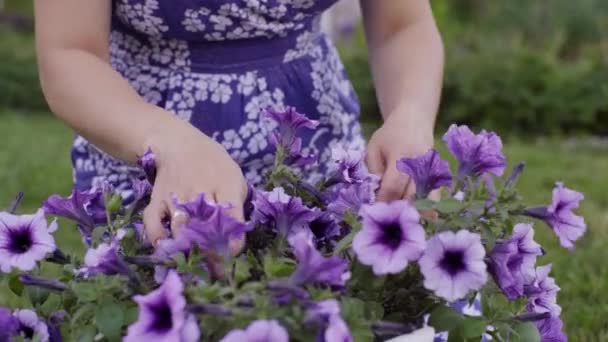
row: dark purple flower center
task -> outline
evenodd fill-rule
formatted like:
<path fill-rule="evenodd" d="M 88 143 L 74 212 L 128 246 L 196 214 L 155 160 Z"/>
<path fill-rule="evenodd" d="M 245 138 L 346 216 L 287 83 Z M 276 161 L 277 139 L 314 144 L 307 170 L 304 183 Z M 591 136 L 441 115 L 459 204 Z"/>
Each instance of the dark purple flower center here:
<path fill-rule="evenodd" d="M 33 239 L 30 227 L 22 227 L 24 228 L 10 231 L 10 238 L 8 244 L 8 249 L 11 253 L 16 254 L 21 254 L 25 253 L 32 247 L 33 243 Z"/>
<path fill-rule="evenodd" d="M 149 329 L 159 333 L 165 333 L 172 329 L 173 325 L 173 317 L 171 308 L 166 300 L 163 299 L 160 303 L 150 308 L 153 314 L 153 319 Z"/>
<path fill-rule="evenodd" d="M 510 270 L 515 270 L 520 268 L 523 262 L 523 257 L 520 255 L 516 255 L 509 258 L 509 260 L 507 262 L 507 268 Z"/>
<path fill-rule="evenodd" d="M 28 339 L 33 339 L 35 331 L 31 327 L 23 325 L 21 325 L 20 330 L 23 336 Z"/>
<path fill-rule="evenodd" d="M 380 238 L 380 242 L 388 247 L 393 250 L 397 249 L 400 245 L 403 239 L 403 233 L 400 225 L 396 222 L 392 222 L 387 224 L 383 225 L 381 234 Z"/>
<path fill-rule="evenodd" d="M 461 272 L 467 268 L 464 261 L 464 255 L 463 251 L 446 251 L 443 258 L 440 263 L 441 268 L 449 274 L 453 276 Z"/>

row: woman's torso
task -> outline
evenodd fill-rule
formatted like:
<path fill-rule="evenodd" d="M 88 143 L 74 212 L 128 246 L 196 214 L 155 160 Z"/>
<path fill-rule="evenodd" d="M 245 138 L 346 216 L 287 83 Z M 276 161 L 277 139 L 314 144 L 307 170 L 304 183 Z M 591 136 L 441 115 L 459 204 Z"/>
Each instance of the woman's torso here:
<path fill-rule="evenodd" d="M 265 108 L 291 106 L 322 123 L 319 128 L 303 136 L 305 151 L 318 154 L 322 164 L 328 164 L 331 147 L 340 144 L 362 147 L 363 143 L 358 122 L 359 107 L 353 90 L 333 45 L 318 29 L 320 14 L 337 0 L 114 0 L 110 40 L 112 65 L 146 101 L 161 107 L 188 121 L 223 145 L 231 156 L 241 165 L 247 178 L 255 183 L 272 163 L 272 150 L 267 141 L 268 132 L 274 127 L 261 116 Z M 73 150 L 76 185 L 85 189 L 107 179 L 125 191 L 130 185 L 130 179 L 138 176 L 139 172 L 99 151 L 79 136 Z"/>

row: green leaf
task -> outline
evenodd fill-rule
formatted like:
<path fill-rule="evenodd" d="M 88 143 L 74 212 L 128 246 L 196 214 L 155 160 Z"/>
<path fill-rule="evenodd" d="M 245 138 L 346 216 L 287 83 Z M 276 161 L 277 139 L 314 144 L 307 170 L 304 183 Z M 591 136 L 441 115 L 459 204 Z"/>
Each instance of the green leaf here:
<path fill-rule="evenodd" d="M 250 276 L 250 265 L 247 259 L 243 257 L 239 257 L 241 258 L 236 259 L 235 263 L 234 276 L 237 283 L 239 283 L 243 282 L 249 278 Z"/>
<path fill-rule="evenodd" d="M 25 287 L 24 285 L 19 278 L 17 274 L 14 274 L 9 277 L 8 284 L 9 288 L 16 296 L 20 297 L 23 293 L 23 291 Z"/>
<path fill-rule="evenodd" d="M 78 298 L 79 301 L 84 303 L 89 302 L 94 302 L 97 298 L 97 289 L 95 285 L 90 283 L 74 283 L 71 288 Z"/>
<path fill-rule="evenodd" d="M 436 203 L 434 207 L 435 207 L 435 209 L 444 214 L 452 214 L 461 211 L 463 207 L 463 203 L 457 200 L 453 199 L 447 199 Z"/>
<path fill-rule="evenodd" d="M 415 204 L 416 209 L 420 211 L 421 210 L 427 210 L 435 208 L 435 205 L 437 202 L 427 199 L 418 199 L 420 200 L 416 200 L 414 204 Z"/>
<path fill-rule="evenodd" d="M 350 249 L 353 240 L 355 236 L 359 231 L 358 229 L 353 229 L 352 231 L 341 240 L 338 243 L 334 251 L 334 255 L 338 255 L 343 252 L 349 249 Z"/>
<path fill-rule="evenodd" d="M 467 317 L 464 321 L 461 327 L 462 336 L 465 338 L 480 338 L 485 332 L 488 326 L 487 322 L 480 318 L 474 317 Z"/>
<path fill-rule="evenodd" d="M 283 258 L 275 258 L 268 255 L 264 259 L 264 270 L 267 275 L 271 278 L 280 278 L 289 276 L 293 272 L 294 268 L 293 262 L 291 259 Z"/>
<path fill-rule="evenodd" d="M 95 304 L 91 303 L 87 303 L 79 307 L 76 311 L 72 316 L 70 322 L 72 326 L 78 325 L 82 324 L 81 320 L 85 320 L 93 316 L 93 313 L 95 309 Z"/>
<path fill-rule="evenodd" d="M 438 331 L 448 331 L 453 330 L 458 327 L 463 323 L 464 316 L 463 315 L 448 307 L 444 306 L 440 306 L 435 309 L 432 312 L 428 323 Z"/>
<path fill-rule="evenodd" d="M 124 321 L 124 313 L 122 309 L 118 304 L 111 302 L 99 305 L 95 312 L 95 322 L 99 330 L 104 336 L 110 340 L 117 340 L 121 337 L 121 332 Z"/>
<path fill-rule="evenodd" d="M 39 306 L 45 303 L 45 302 L 48 298 L 50 294 L 50 292 L 46 289 L 39 287 L 31 287 L 31 286 L 26 288 L 26 292 L 31 303 L 35 306 Z"/>
<path fill-rule="evenodd" d="M 77 335 L 76 340 L 78 342 L 87 342 L 94 341 L 94 339 L 97 333 L 97 331 L 94 326 L 89 325 L 84 327 L 76 329 L 77 330 L 73 332 Z"/>
<path fill-rule="evenodd" d="M 367 318 L 372 321 L 377 321 L 382 319 L 384 315 L 384 307 L 379 303 L 373 301 L 369 301 L 365 303 L 366 311 L 366 318 Z"/>
<path fill-rule="evenodd" d="M 523 322 L 516 324 L 513 328 L 515 333 L 511 337 L 510 341 L 515 342 L 540 342 L 541 340 L 540 334 L 538 330 L 535 325 L 531 322 Z"/>
<path fill-rule="evenodd" d="M 94 245 L 97 245 L 102 239 L 104 235 L 107 231 L 107 227 L 103 226 L 99 226 L 95 228 L 94 229 L 92 233 L 92 240 Z"/>

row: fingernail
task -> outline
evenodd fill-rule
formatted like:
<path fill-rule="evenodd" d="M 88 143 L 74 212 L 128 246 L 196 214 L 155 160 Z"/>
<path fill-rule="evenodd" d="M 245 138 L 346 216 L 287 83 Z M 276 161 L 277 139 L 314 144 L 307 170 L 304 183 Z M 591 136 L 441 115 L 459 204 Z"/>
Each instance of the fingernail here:
<path fill-rule="evenodd" d="M 157 247 L 159 246 L 162 239 L 160 238 L 158 238 L 154 240 L 153 244 L 156 248 Z"/>

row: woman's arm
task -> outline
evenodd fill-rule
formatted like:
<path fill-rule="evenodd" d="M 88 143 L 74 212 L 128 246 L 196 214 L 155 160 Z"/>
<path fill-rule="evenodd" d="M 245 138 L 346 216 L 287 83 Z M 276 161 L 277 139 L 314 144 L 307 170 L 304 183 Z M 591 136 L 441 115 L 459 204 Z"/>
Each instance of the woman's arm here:
<path fill-rule="evenodd" d="M 413 184 L 409 186 L 409 179 L 396 170 L 396 160 L 404 156 L 411 156 L 425 153 L 433 144 L 433 133 L 440 97 L 443 74 L 444 53 L 442 41 L 434 20 L 429 0 L 389 1 L 361 0 L 371 65 L 380 107 L 385 123 L 373 136 L 368 147 L 368 163 L 370 170 L 383 178 L 379 194 L 381 200 L 394 200 L 413 193 Z"/>
<path fill-rule="evenodd" d="M 144 213 L 144 220 L 149 238 L 154 241 L 167 236 L 160 222 L 163 216 L 173 214 L 171 194 L 175 193 L 182 200 L 190 199 L 198 193 L 203 192 L 221 202 L 230 202 L 235 206 L 234 215 L 242 219 L 242 204 L 246 194 L 246 185 L 240 169 L 221 146 L 189 124 L 176 118 L 173 114 L 145 102 L 109 64 L 108 36 L 110 28 L 111 0 L 35 0 L 37 48 L 42 87 L 52 111 L 80 134 L 100 148 L 116 157 L 133 163 L 148 147 L 152 148 L 157 158 L 158 170 L 151 203 Z"/>
<path fill-rule="evenodd" d="M 49 106 L 58 117 L 103 150 L 119 158 L 132 162 L 144 152 L 151 137 L 168 125 L 176 125 L 177 121 L 171 114 L 145 102 L 109 64 L 109 45 L 108 41 L 111 4 L 111 0 L 90 0 L 86 1 L 74 0 L 35 0 L 37 51 L 42 86 Z"/>

